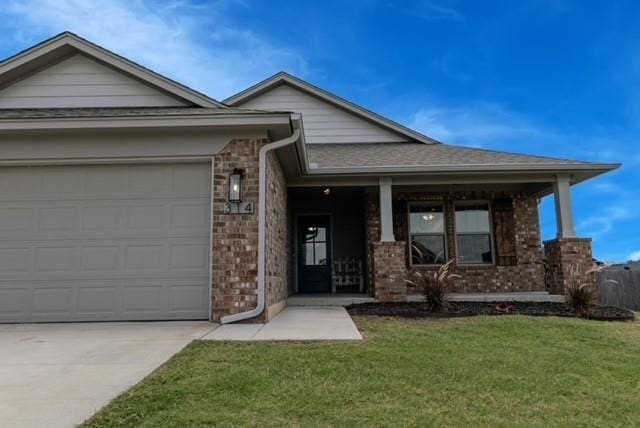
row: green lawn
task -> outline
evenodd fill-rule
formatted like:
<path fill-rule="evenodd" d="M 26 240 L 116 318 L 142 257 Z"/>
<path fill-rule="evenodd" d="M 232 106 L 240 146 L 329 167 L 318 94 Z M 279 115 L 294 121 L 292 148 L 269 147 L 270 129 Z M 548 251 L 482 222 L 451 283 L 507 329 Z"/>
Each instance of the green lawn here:
<path fill-rule="evenodd" d="M 148 426 L 325 426 L 638 426 L 640 422 L 640 323 L 610 323 L 573 319 L 508 316 L 425 321 L 360 317 L 355 320 L 367 340 L 358 343 L 234 343 L 194 342 L 137 386 L 121 396 L 83 426 L 89 427 Z"/>

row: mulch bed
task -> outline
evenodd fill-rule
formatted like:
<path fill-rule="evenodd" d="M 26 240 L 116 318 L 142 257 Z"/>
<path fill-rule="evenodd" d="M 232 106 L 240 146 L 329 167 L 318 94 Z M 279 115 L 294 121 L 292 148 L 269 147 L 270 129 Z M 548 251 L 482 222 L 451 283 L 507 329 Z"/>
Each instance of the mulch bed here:
<path fill-rule="evenodd" d="M 451 302 L 447 311 L 433 312 L 429 311 L 424 303 L 419 302 L 393 303 L 379 303 L 375 302 L 350 305 L 346 308 L 350 315 L 364 315 L 418 318 L 437 318 L 464 317 L 480 315 L 515 315 L 575 317 L 579 316 L 571 306 L 564 303 L 548 302 Z M 614 321 L 631 321 L 635 319 L 635 313 L 626 309 L 608 306 L 596 306 L 586 318 L 599 320 Z"/>

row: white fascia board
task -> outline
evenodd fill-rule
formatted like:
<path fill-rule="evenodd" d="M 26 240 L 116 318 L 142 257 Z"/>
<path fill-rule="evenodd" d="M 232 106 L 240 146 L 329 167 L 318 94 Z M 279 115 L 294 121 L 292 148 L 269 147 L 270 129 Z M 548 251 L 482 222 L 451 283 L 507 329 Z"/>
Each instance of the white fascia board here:
<path fill-rule="evenodd" d="M 79 129 L 124 128 L 162 128 L 185 127 L 215 127 L 222 126 L 226 127 L 243 126 L 273 126 L 290 124 L 290 114 L 267 114 L 245 115 L 226 115 L 170 116 L 132 117 L 111 117 L 99 118 L 95 117 L 87 118 L 41 118 L 7 119 L 0 119 L 0 130 L 7 131 L 34 130 Z"/>
<path fill-rule="evenodd" d="M 476 164 L 474 165 L 421 165 L 377 167 L 349 167 L 317 168 L 308 170 L 308 175 L 347 175 L 370 174 L 411 174 L 465 172 L 467 173 L 488 174 L 496 172 L 552 172 L 564 173 L 589 171 L 600 172 L 610 171 L 618 168 L 622 164 L 569 164 L 565 165 L 551 164 L 511 164 L 507 165 L 493 164 Z"/>

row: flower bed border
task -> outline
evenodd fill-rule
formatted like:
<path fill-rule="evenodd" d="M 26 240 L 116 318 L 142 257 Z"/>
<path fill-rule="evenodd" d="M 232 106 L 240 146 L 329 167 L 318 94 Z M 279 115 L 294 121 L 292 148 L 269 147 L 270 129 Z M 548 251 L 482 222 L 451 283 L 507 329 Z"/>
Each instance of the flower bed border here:
<path fill-rule="evenodd" d="M 465 317 L 481 315 L 515 315 L 577 317 L 605 321 L 633 321 L 635 317 L 635 312 L 626 309 L 609 306 L 597 306 L 587 315 L 580 315 L 569 305 L 565 303 L 549 302 L 496 302 L 451 302 L 447 310 L 435 312 L 431 312 L 423 302 L 412 302 L 390 303 L 373 302 L 349 305 L 346 308 L 350 315 L 363 315 L 414 318 L 442 318 Z"/>

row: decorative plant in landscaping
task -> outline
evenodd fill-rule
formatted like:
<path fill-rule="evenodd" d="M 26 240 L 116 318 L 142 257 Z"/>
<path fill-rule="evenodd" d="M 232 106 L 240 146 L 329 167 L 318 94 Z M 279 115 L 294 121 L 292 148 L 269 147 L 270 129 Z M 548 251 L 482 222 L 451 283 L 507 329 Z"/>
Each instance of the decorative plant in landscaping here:
<path fill-rule="evenodd" d="M 497 304 L 495 308 L 498 313 L 510 314 L 514 312 L 515 310 L 515 305 L 509 303 L 503 302 Z"/>
<path fill-rule="evenodd" d="M 567 299 L 567 303 L 571 305 L 575 310 L 577 314 L 585 316 L 590 314 L 597 305 L 597 288 L 593 276 L 609 265 L 598 265 L 594 263 L 586 272 L 582 273 L 579 265 L 575 264 L 571 265 L 569 272 L 571 278 L 574 279 L 569 286 L 565 287 L 565 292 Z M 612 279 L 607 282 L 615 282 Z"/>
<path fill-rule="evenodd" d="M 451 280 L 461 278 L 460 275 L 448 272 L 454 260 L 452 260 L 443 265 L 436 271 L 432 274 L 422 273 L 416 270 L 412 275 L 413 279 L 407 279 L 406 282 L 418 288 L 422 289 L 425 299 L 426 306 L 429 311 L 438 311 L 448 308 L 448 303 L 446 295 L 449 291 Z"/>

